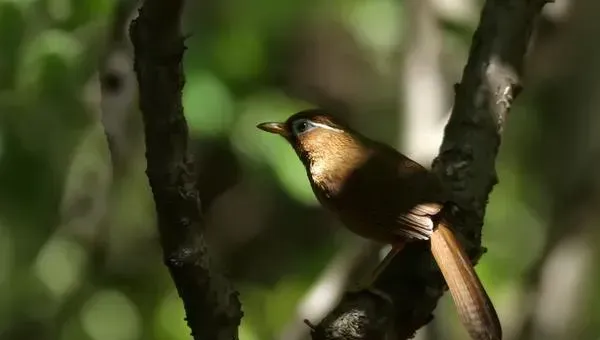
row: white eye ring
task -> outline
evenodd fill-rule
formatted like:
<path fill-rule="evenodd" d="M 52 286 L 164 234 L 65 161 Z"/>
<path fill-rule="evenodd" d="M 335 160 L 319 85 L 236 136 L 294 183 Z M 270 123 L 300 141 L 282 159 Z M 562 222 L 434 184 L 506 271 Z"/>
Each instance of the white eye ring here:
<path fill-rule="evenodd" d="M 302 134 L 315 128 L 315 124 L 309 120 L 305 119 L 301 119 L 296 121 L 295 121 L 292 126 L 292 130 L 293 134 L 297 136 Z"/>
<path fill-rule="evenodd" d="M 329 130 L 334 131 L 338 133 L 343 133 L 344 131 L 340 129 L 321 123 L 315 122 L 308 119 L 300 119 L 293 122 L 292 127 L 292 133 L 296 136 L 303 134 L 315 128 L 320 128 Z"/>

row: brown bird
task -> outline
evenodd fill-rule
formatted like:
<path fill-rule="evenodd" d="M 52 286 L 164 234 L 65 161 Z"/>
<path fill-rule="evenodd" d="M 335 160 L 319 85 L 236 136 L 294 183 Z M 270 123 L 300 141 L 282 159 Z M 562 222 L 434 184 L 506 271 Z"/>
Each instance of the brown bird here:
<path fill-rule="evenodd" d="M 406 242 L 418 240 L 430 240 L 432 253 L 445 279 L 457 308 L 459 316 L 472 338 L 478 340 L 499 340 L 502 336 L 501 327 L 495 310 L 471 264 L 470 260 L 440 212 L 448 200 L 448 196 L 435 175 L 393 148 L 365 137 L 322 110 L 314 109 L 300 112 L 291 116 L 287 121 L 279 123 L 272 122 L 259 124 L 257 127 L 265 131 L 281 135 L 290 143 L 306 168 L 313 191 L 320 203 L 335 214 L 351 231 L 365 238 L 392 245 L 392 249 L 375 271 L 375 278 L 402 248 Z"/>

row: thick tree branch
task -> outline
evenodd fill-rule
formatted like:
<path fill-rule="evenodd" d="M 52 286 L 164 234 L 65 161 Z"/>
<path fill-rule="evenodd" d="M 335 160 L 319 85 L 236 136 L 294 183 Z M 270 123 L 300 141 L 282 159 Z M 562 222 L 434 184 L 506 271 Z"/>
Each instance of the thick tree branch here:
<path fill-rule="evenodd" d="M 181 93 L 184 83 L 182 60 L 185 48 L 180 29 L 180 20 L 184 0 L 146 0 L 139 12 L 139 16 L 131 24 L 130 35 L 134 48 L 134 65 L 140 92 L 139 102 L 144 121 L 146 142 L 147 174 L 155 201 L 161 242 L 165 261 L 180 296 L 184 303 L 188 324 L 195 339 L 216 339 L 229 340 L 238 338 L 237 331 L 242 313 L 237 294 L 226 280 L 217 274 L 211 267 L 204 237 L 202 215 L 193 162 L 188 152 L 188 129 L 183 113 Z"/>
<path fill-rule="evenodd" d="M 474 35 L 468 61 L 463 73 L 461 84 L 456 87 L 455 103 L 450 120 L 446 127 L 444 140 L 434 168 L 454 195 L 454 200 L 459 208 L 455 214 L 456 226 L 465 238 L 465 246 L 475 261 L 480 256 L 481 230 L 488 197 L 497 179 L 495 169 L 495 159 L 499 148 L 501 135 L 511 104 L 519 92 L 523 60 L 536 21 L 546 0 L 487 0 L 482 11 L 479 25 Z M 312 332 L 313 339 L 384 339 L 391 328 L 398 339 L 412 338 L 415 331 L 430 321 L 438 300 L 446 289 L 443 279 L 432 259 L 427 243 L 422 242 L 409 244 L 396 258 L 376 283 L 377 288 L 390 296 L 394 303 L 394 308 L 383 308 L 384 300 L 368 292 L 346 295 L 341 302 Z"/>

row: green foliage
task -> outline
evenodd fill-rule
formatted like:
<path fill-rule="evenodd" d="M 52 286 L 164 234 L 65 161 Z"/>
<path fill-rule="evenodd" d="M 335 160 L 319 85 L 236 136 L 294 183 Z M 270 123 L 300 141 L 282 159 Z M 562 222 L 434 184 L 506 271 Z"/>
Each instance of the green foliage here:
<path fill-rule="evenodd" d="M 124 167 L 113 166 L 99 112 L 106 98 L 101 98 L 96 73 L 105 60 L 110 43 L 113 17 L 125 0 L 0 0 L 0 339 L 122 340 L 147 339 L 190 339 L 182 307 L 162 261 L 156 234 L 154 204 L 145 174 L 143 134 L 134 91 L 129 95 L 119 123 L 125 143 L 116 137 L 114 148 L 123 148 Z M 396 82 L 399 50 L 409 32 L 404 25 L 407 12 L 404 1 L 383 0 L 321 1 L 210 1 L 210 13 L 191 1 L 186 26 L 193 35 L 187 42 L 183 102 L 190 133 L 202 156 L 210 141 L 219 140 L 232 155 L 227 164 L 238 162 L 241 182 L 206 212 L 210 242 L 217 261 L 233 279 L 241 292 L 245 315 L 240 331 L 241 340 L 273 339 L 294 316 L 296 304 L 335 252 L 335 232 L 315 233 L 314 223 L 324 224 L 303 167 L 292 148 L 280 137 L 258 131 L 256 123 L 285 120 L 291 113 L 316 105 L 297 98 L 280 83 L 302 64 L 302 57 L 291 52 L 308 37 L 315 40 L 331 32 L 315 31 L 323 21 L 336 23 L 319 29 L 342 30 L 354 39 L 356 59 L 366 60 L 381 80 L 362 94 L 372 106 L 391 107 L 389 103 L 379 103 L 379 90 Z M 525 277 L 536 263 L 548 238 L 546 212 L 552 200 L 546 193 L 548 184 L 533 169 L 531 150 L 536 150 L 544 115 L 536 115 L 541 104 L 531 98 L 512 115 L 498 163 L 500 181 L 490 198 L 483 238 L 488 250 L 477 269 L 493 298 L 506 305 L 504 297 L 518 295 Z M 461 71 L 472 32 L 472 23 L 442 22 L 445 49 L 458 60 L 445 61 L 453 74 Z M 366 73 L 362 70 L 335 70 L 335 62 L 315 77 L 320 86 L 334 88 L 332 96 L 357 105 L 366 105 L 346 93 L 345 72 Z M 598 330 L 600 295 L 596 288 L 590 294 L 588 334 Z M 394 130 L 386 120 L 366 118 L 376 135 Z M 265 277 L 244 277 L 236 267 L 251 267 Z M 345 48 L 327 40 L 318 52 Z M 449 317 L 449 329 L 457 328 L 457 321 Z M 290 249 L 304 249 L 285 259 Z M 350 52 L 342 51 L 340 65 Z M 287 263 L 279 269 L 275 260 Z"/>
<path fill-rule="evenodd" d="M 183 102 L 187 120 L 191 133 L 201 135 L 229 134 L 232 123 L 234 119 L 234 99 L 225 84 L 216 77 L 207 72 L 199 72 L 197 71 L 188 73 L 183 95 Z"/>
<path fill-rule="evenodd" d="M 284 139 L 274 135 L 265 133 L 257 133 L 256 125 L 261 122 L 274 121 L 285 121 L 291 112 L 296 112 L 307 107 L 305 104 L 294 101 L 277 92 L 271 91 L 266 91 L 247 98 L 240 103 L 242 113 L 231 135 L 232 142 L 243 155 L 257 162 L 265 162 L 272 168 L 281 184 L 292 197 L 302 202 L 311 204 L 316 203 L 315 199 L 307 179 L 305 169 L 290 146 Z"/>

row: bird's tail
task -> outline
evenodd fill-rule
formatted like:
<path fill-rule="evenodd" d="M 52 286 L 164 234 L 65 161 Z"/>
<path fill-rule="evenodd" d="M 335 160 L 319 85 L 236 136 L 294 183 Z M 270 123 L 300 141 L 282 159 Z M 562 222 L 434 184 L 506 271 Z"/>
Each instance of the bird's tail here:
<path fill-rule="evenodd" d="M 495 310 L 470 261 L 462 247 L 455 237 L 451 229 L 442 220 L 431 236 L 431 251 L 445 279 L 461 320 L 474 340 L 500 340 L 502 336 L 501 326 Z"/>

